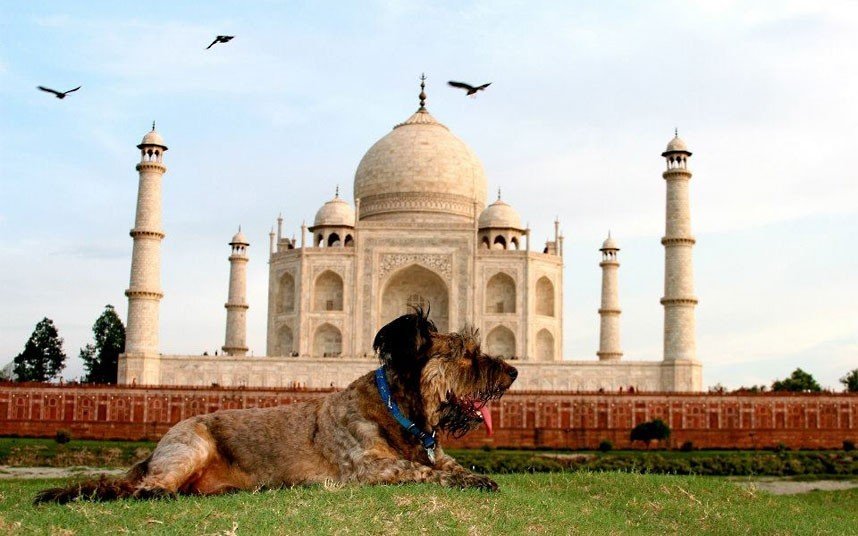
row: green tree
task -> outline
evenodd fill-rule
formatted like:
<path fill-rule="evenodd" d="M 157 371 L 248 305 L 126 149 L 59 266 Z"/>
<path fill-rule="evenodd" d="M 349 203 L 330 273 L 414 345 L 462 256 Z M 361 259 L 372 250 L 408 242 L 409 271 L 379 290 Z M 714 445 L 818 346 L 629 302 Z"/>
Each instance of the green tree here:
<path fill-rule="evenodd" d="M 665 422 L 660 419 L 655 419 L 652 421 L 645 422 L 639 424 L 633 428 L 630 434 L 630 439 L 632 442 L 637 441 L 642 441 L 648 445 L 653 441 L 659 441 L 668 439 L 671 433 L 669 426 Z"/>
<path fill-rule="evenodd" d="M 59 337 L 58 332 L 52 320 L 45 317 L 36 326 L 25 346 L 24 351 L 14 358 L 14 374 L 17 381 L 32 381 L 45 382 L 56 378 L 64 368 L 66 356 L 62 350 L 63 339 Z"/>
<path fill-rule="evenodd" d="M 798 368 L 786 379 L 774 381 L 772 387 L 772 391 L 805 392 L 820 392 L 821 388 L 812 375 Z"/>
<path fill-rule="evenodd" d="M 92 328 L 95 344 L 89 344 L 80 350 L 80 357 L 83 361 L 86 375 L 83 381 L 93 383 L 117 383 L 118 356 L 124 351 L 125 343 L 125 328 L 113 306 L 108 304 L 105 309 L 95 322 Z"/>
<path fill-rule="evenodd" d="M 845 387 L 848 392 L 858 392 L 858 368 L 856 368 L 847 373 L 840 381 Z"/>

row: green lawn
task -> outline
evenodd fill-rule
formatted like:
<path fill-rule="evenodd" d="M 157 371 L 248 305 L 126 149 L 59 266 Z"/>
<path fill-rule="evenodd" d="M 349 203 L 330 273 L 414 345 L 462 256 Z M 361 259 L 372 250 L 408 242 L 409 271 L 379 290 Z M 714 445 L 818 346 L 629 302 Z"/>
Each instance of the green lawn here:
<path fill-rule="evenodd" d="M 300 488 L 203 498 L 195 497 L 161 501 L 123 501 L 114 503 L 31 506 L 35 492 L 57 481 L 0 481 L 0 533 L 31 534 L 298 534 L 314 533 L 365 534 L 587 534 L 854 534 L 858 521 L 858 489 L 835 492 L 815 492 L 791 496 L 776 496 L 719 478 L 705 477 L 582 472 L 530 475 L 498 475 L 501 492 L 494 494 L 455 491 L 432 485 L 365 487 Z"/>

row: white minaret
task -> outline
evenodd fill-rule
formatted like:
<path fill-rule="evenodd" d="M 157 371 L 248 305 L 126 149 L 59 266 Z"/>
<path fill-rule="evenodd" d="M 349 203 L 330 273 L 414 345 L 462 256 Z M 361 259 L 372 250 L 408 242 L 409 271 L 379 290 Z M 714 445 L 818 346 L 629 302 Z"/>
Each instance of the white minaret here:
<path fill-rule="evenodd" d="M 696 360 L 695 321 L 695 308 L 698 301 L 694 294 L 692 256 L 692 249 L 695 243 L 691 231 L 689 193 L 689 183 L 692 175 L 687 166 L 688 159 L 692 154 L 677 134 L 671 141 L 662 155 L 666 160 L 667 168 L 663 175 L 666 182 L 666 232 L 661 241 L 665 248 L 665 276 L 664 297 L 660 300 L 664 307 L 664 351 L 663 360 L 667 362 Z"/>
<path fill-rule="evenodd" d="M 600 316 L 600 345 L 597 354 L 601 361 L 612 361 L 619 360 L 622 356 L 620 340 L 620 317 L 621 311 L 618 296 L 618 271 L 619 265 L 617 253 L 619 249 L 609 233 L 601 248 L 602 258 L 600 265 L 602 269 L 602 281 L 601 306 L 598 311 Z"/>
<path fill-rule="evenodd" d="M 231 246 L 229 283 L 228 300 L 225 306 L 227 313 L 225 343 L 222 349 L 225 354 L 235 356 L 243 356 L 247 354 L 248 348 L 246 344 L 246 316 L 249 306 L 246 299 L 247 265 L 249 259 L 247 255 L 248 243 L 240 228 L 229 244 Z"/>
<path fill-rule="evenodd" d="M 134 228 L 130 232 L 133 244 L 130 284 L 125 294 L 128 298 L 128 313 L 125 352 L 126 356 L 154 356 L 157 361 L 159 342 L 159 303 L 163 296 L 160 283 L 160 245 L 165 235 L 162 229 L 161 190 L 162 176 L 167 171 L 162 159 L 167 148 L 153 123 L 152 131 L 146 134 L 138 147 L 141 152 L 141 161 L 135 166 L 140 175 Z M 124 378 L 126 382 L 158 383 L 157 372 L 153 369 L 146 372 L 145 359 L 139 370 Z"/>

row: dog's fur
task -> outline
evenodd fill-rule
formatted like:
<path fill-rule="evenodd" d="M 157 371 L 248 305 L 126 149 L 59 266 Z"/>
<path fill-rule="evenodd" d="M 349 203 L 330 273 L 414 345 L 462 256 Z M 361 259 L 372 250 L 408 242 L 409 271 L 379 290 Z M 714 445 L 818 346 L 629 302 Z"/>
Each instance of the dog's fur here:
<path fill-rule="evenodd" d="M 63 503 L 77 499 L 101 501 L 126 497 L 145 498 L 183 494 L 216 494 L 232 491 L 328 482 L 374 484 L 432 482 L 451 487 L 496 490 L 498 485 L 489 478 L 468 472 L 438 446 L 434 465 L 417 438 L 403 428 L 390 413 L 378 391 L 372 371 L 341 391 L 310 401 L 268 408 L 220 411 L 180 421 L 164 435 L 150 457 L 134 466 L 123 478 L 95 480 L 40 492 L 34 501 Z M 391 392 L 401 411 L 422 430 L 445 431 L 459 436 L 483 422 L 478 408 L 501 395 L 511 386 L 517 374 L 516 369 L 499 359 L 482 354 L 477 332 L 469 327 L 458 333 L 439 333 L 421 309 L 393 320 L 378 332 L 373 345 L 385 367 Z"/>

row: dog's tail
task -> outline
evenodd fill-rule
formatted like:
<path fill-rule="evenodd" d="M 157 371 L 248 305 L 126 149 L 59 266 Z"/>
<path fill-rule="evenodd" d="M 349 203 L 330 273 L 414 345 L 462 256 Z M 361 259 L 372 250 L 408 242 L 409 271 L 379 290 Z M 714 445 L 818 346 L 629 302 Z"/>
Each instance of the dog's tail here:
<path fill-rule="evenodd" d="M 62 504 L 77 500 L 99 502 L 116 500 L 132 496 L 137 488 L 138 484 L 148 472 L 148 466 L 152 455 L 133 466 L 122 478 L 109 478 L 103 475 L 98 478 L 80 482 L 63 487 L 51 488 L 39 492 L 34 499 L 34 504 L 39 504 L 52 502 Z"/>

